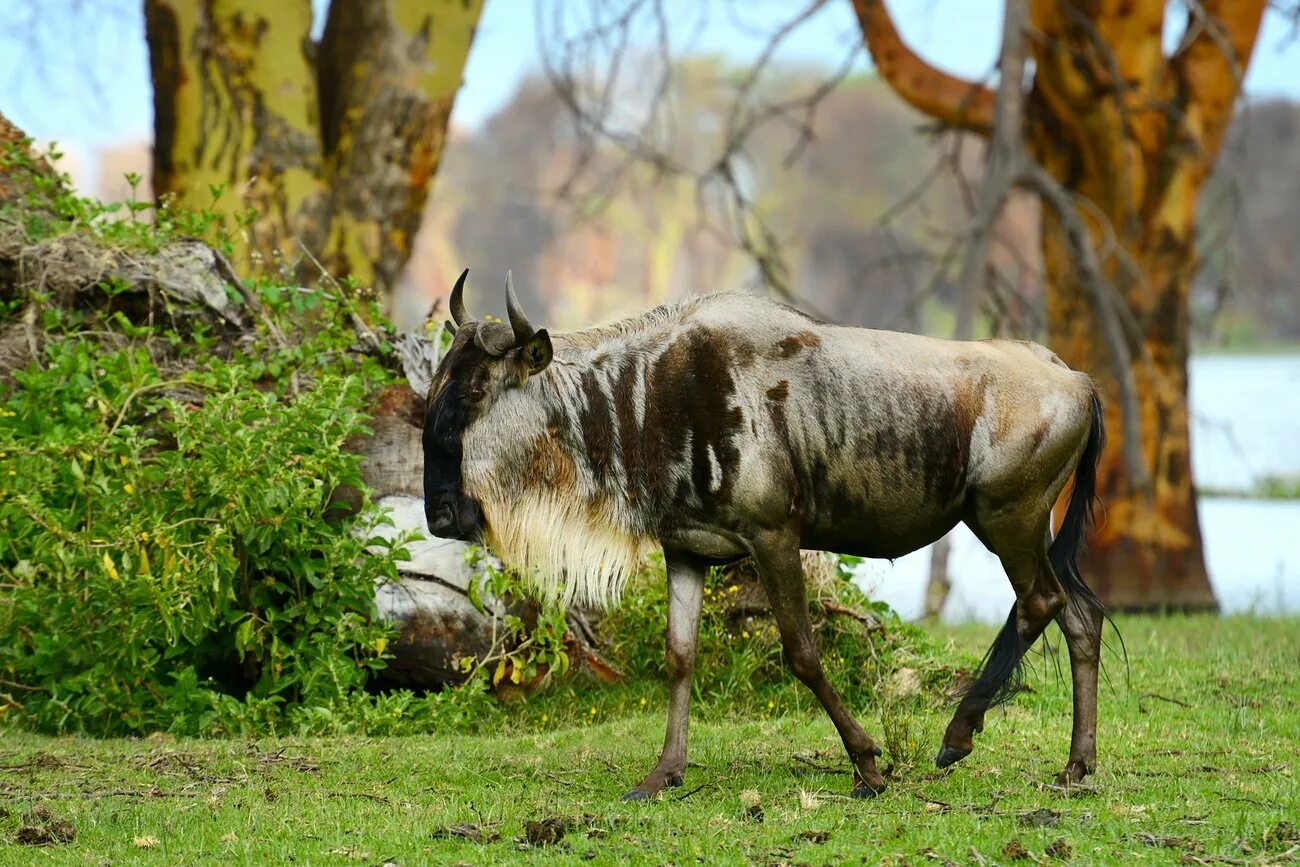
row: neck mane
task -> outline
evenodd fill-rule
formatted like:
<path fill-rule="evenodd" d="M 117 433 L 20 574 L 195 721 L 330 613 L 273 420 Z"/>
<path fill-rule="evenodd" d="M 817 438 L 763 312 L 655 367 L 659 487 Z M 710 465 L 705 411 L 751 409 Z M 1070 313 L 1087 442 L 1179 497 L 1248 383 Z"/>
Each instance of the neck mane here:
<path fill-rule="evenodd" d="M 703 296 L 660 306 L 642 314 L 595 327 L 552 335 L 555 357 L 549 369 L 523 385 L 524 407 L 546 409 L 530 426 L 523 467 L 512 467 L 499 479 L 487 483 L 480 497 L 487 518 L 489 546 L 508 564 L 532 576 L 542 597 L 570 604 L 605 606 L 616 600 L 655 542 L 659 519 L 645 479 L 654 468 L 644 467 L 644 384 L 651 363 L 700 307 L 718 296 Z"/>

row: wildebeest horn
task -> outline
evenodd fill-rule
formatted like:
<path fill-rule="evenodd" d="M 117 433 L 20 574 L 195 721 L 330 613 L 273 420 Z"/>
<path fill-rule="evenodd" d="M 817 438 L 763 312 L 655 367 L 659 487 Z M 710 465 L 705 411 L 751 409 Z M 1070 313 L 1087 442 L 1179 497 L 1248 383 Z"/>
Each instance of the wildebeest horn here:
<path fill-rule="evenodd" d="M 508 318 L 514 334 L 516 346 L 521 346 L 533 337 L 536 331 L 522 310 L 514 289 L 511 271 L 507 270 L 506 282 Z"/>
<path fill-rule="evenodd" d="M 472 319 L 466 311 L 463 299 L 463 289 L 470 269 L 466 268 L 456 282 L 450 295 L 449 304 L 449 309 L 454 325 L 459 326 Z"/>

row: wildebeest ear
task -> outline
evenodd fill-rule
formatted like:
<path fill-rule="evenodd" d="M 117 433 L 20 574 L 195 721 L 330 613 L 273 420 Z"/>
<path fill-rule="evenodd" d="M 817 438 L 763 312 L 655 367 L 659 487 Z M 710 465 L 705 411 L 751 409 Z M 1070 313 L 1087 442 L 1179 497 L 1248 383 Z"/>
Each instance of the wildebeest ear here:
<path fill-rule="evenodd" d="M 537 330 L 520 348 L 520 361 L 529 376 L 536 375 L 543 371 L 551 363 L 553 356 L 553 350 L 551 340 L 546 329 L 542 328 Z"/>

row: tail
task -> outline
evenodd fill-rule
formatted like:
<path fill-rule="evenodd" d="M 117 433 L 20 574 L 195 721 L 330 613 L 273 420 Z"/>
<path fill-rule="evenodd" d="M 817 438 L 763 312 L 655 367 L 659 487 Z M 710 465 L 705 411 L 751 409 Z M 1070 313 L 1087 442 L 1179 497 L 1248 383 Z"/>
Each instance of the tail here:
<path fill-rule="evenodd" d="M 1097 500 L 1096 491 L 1097 466 L 1104 450 L 1106 437 L 1103 410 L 1098 396 L 1094 390 L 1091 403 L 1091 426 L 1089 436 L 1075 471 L 1075 482 L 1062 524 L 1048 551 L 1051 565 L 1071 604 L 1081 604 L 1104 613 L 1104 605 L 1084 581 L 1078 566 L 1078 559 L 1085 547 L 1085 535 L 1094 518 L 1094 506 Z"/>
<path fill-rule="evenodd" d="M 1097 467 L 1105 446 L 1104 413 L 1096 391 L 1092 394 L 1090 431 L 1075 472 L 1075 482 L 1060 530 L 1047 549 L 1049 561 L 1067 596 L 1067 604 L 1082 605 L 1105 614 L 1103 603 L 1084 581 L 1078 566 L 1078 559 L 1085 547 L 1086 531 L 1093 521 L 1096 498 Z M 1023 679 L 1022 662 L 1028 647 L 1016 629 L 1016 609 L 1013 605 L 1007 620 L 983 659 L 977 678 L 960 692 L 963 702 L 984 707 L 994 707 L 1011 699 L 1020 689 Z"/>

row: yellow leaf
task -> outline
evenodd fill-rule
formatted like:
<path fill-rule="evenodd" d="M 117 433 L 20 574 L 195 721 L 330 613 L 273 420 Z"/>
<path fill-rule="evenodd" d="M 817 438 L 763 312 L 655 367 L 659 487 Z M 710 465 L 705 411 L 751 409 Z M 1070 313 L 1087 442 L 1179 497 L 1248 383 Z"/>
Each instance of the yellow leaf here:
<path fill-rule="evenodd" d="M 106 551 L 102 556 L 102 562 L 107 573 L 112 580 L 119 580 L 119 574 L 113 561 Z"/>
<path fill-rule="evenodd" d="M 512 667 L 510 674 L 510 679 L 512 683 L 517 684 L 521 683 L 521 670 L 517 667 Z"/>
<path fill-rule="evenodd" d="M 499 661 L 494 673 L 492 680 L 494 686 L 498 684 L 505 675 L 506 660 L 503 656 Z"/>
<path fill-rule="evenodd" d="M 150 836 L 134 837 L 134 845 L 138 848 L 153 848 L 159 845 L 159 839 Z"/>

